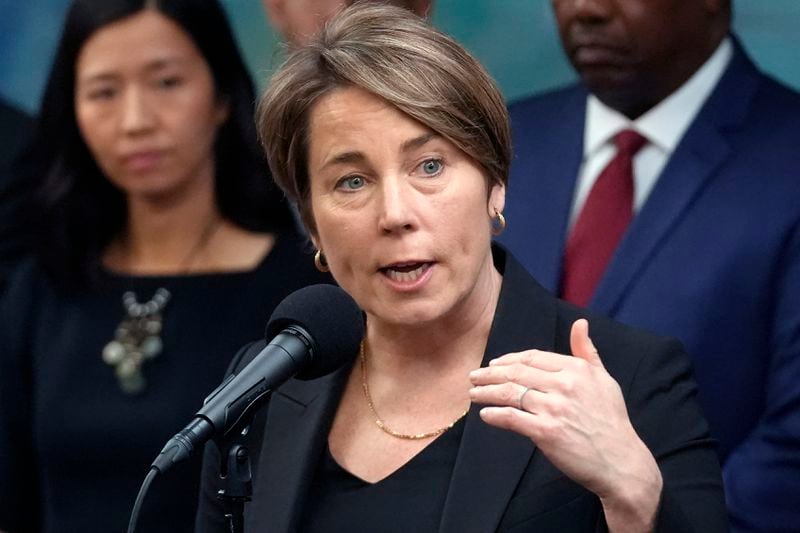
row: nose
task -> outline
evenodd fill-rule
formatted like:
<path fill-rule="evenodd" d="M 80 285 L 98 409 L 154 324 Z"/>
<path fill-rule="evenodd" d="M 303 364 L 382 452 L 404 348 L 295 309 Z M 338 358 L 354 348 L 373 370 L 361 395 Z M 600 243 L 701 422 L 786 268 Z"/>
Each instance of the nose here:
<path fill-rule="evenodd" d="M 596 23 L 605 21 L 610 17 L 611 11 L 610 0 L 553 0 L 552 3 L 558 19 L 566 19 L 573 18 L 585 23 Z"/>
<path fill-rule="evenodd" d="M 121 126 L 124 132 L 128 135 L 138 135 L 146 132 L 152 129 L 155 121 L 154 111 L 151 107 L 144 92 L 137 88 L 129 88 L 124 95 L 122 106 Z"/>
<path fill-rule="evenodd" d="M 411 186 L 398 179 L 390 178 L 381 181 L 381 207 L 379 217 L 379 224 L 381 231 L 385 234 L 400 234 L 412 231 L 416 228 L 415 206 L 415 192 Z"/>

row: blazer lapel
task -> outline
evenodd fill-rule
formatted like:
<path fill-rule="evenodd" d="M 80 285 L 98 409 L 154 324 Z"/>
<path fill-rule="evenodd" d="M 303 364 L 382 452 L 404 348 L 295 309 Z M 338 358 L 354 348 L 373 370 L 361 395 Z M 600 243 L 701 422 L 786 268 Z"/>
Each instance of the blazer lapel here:
<path fill-rule="evenodd" d="M 259 502 L 259 506 L 249 509 L 247 521 L 247 531 L 282 532 L 296 531 L 299 525 L 299 513 L 308 491 L 318 459 L 324 448 L 338 402 L 350 370 L 349 364 L 330 375 L 311 381 L 290 380 L 276 392 L 271 400 L 259 455 L 259 482 L 255 483 L 254 502 Z"/>
<path fill-rule="evenodd" d="M 508 232 L 498 239 L 514 250 L 523 264 L 527 265 L 536 280 L 551 291 L 556 292 L 560 281 L 563 250 L 575 184 L 582 159 L 585 110 L 587 93 L 581 87 L 569 91 L 548 109 L 521 109 L 511 113 L 515 153 L 509 183 L 509 197 L 514 199 L 507 203 L 505 214 L 510 224 L 525 224 L 525 230 Z M 549 129 L 532 128 L 530 124 L 547 124 Z"/>
<path fill-rule="evenodd" d="M 487 425 L 479 417 L 480 406 L 473 406 L 468 414 L 443 513 L 440 531 L 444 533 L 485 532 L 496 530 L 512 495 L 533 454 L 535 447 L 529 438 Z M 541 287 L 537 285 L 511 255 L 495 249 L 496 262 L 505 260 L 505 270 L 499 264 L 499 270 L 504 273 L 504 280 L 493 325 L 482 364 L 486 366 L 490 360 L 506 353 L 533 348 L 552 350 L 555 342 L 556 314 L 555 299 Z"/>
<path fill-rule="evenodd" d="M 616 312 L 626 291 L 634 281 L 637 275 L 665 242 L 670 232 L 717 173 L 718 169 L 730 155 L 731 149 L 725 135 L 725 128 L 742 122 L 758 84 L 756 70 L 736 41 L 734 41 L 734 55 L 726 72 L 671 157 L 644 206 L 635 218 L 611 261 L 590 305 L 593 310 L 612 315 Z"/>

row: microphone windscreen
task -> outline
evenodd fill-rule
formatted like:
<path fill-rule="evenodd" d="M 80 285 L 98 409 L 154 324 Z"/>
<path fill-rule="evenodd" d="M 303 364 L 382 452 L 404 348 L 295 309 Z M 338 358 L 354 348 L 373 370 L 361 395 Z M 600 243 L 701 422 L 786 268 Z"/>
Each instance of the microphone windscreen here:
<path fill-rule="evenodd" d="M 301 327 L 310 335 L 313 345 L 313 354 L 311 362 L 296 375 L 301 379 L 312 379 L 328 374 L 352 360 L 358 351 L 364 335 L 364 325 L 362 313 L 355 301 L 344 291 L 336 285 L 318 284 L 302 288 L 289 295 L 275 308 L 267 325 L 266 336 L 268 341 L 288 326 L 297 325 Z"/>

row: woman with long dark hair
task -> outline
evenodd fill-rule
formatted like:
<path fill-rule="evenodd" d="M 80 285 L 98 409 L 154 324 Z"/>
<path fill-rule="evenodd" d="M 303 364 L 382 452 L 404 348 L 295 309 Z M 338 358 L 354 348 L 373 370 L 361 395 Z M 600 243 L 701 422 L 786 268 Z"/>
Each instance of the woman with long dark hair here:
<path fill-rule="evenodd" d="M 70 8 L 43 99 L 38 129 L 26 158 L 24 179 L 37 181 L 38 194 L 27 212 L 37 238 L 37 257 L 22 266 L 11 281 L 0 311 L 0 531 L 120 531 L 125 527 L 141 478 L 163 442 L 179 429 L 218 382 L 237 347 L 262 335 L 263 326 L 276 303 L 297 287 L 320 280 L 283 196 L 270 181 L 253 126 L 254 91 L 223 10 L 216 0 L 75 0 Z M 197 492 L 197 464 L 190 465 L 156 482 L 141 516 L 141 531 L 191 531 Z"/>

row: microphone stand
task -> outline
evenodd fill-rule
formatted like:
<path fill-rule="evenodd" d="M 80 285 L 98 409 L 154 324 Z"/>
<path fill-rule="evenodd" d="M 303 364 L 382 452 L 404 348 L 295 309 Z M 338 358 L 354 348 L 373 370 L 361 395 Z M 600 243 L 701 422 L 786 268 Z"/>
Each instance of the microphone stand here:
<path fill-rule="evenodd" d="M 217 494 L 217 499 L 223 503 L 225 522 L 226 526 L 225 531 L 232 533 L 244 533 L 244 503 L 251 501 L 252 493 L 252 487 L 251 464 L 249 451 L 246 445 L 246 437 L 249 430 L 249 426 L 240 432 L 234 432 L 231 437 L 220 439 L 217 445 L 220 452 L 220 479 L 223 483 Z"/>

